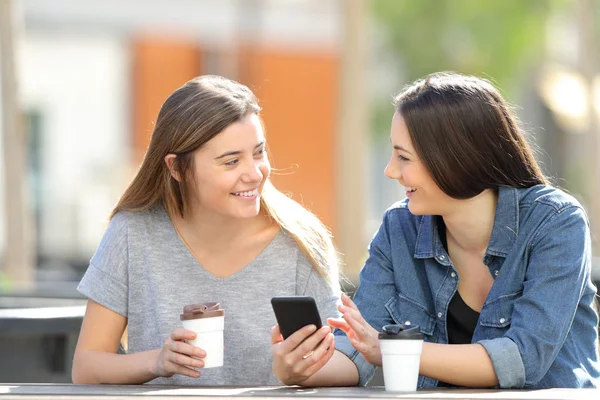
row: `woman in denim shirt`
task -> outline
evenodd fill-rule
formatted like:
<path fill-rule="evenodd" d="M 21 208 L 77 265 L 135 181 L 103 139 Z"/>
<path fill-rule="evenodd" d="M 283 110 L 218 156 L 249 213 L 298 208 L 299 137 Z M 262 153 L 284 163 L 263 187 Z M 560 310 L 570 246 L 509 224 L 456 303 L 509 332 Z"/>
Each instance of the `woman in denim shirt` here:
<path fill-rule="evenodd" d="M 377 333 L 386 324 L 418 325 L 425 338 L 420 367 L 419 387 L 455 386 L 517 388 L 600 387 L 600 365 L 598 359 L 598 316 L 595 310 L 595 288 L 590 280 L 591 248 L 589 225 L 585 211 L 574 198 L 548 184 L 510 110 L 496 89 L 486 80 L 449 73 L 437 73 L 418 81 L 398 95 L 391 130 L 392 156 L 384 173 L 404 186 L 407 198 L 393 205 L 384 215 L 383 223 L 370 244 L 369 257 L 360 275 L 360 286 L 353 301 L 343 295 L 342 320 L 328 320 L 335 329 L 335 351 L 321 331 L 311 335 L 311 326 L 301 329 L 284 342 L 278 341 L 276 327 L 273 336 L 274 372 L 284 383 L 306 385 L 365 385 L 382 362 Z"/>

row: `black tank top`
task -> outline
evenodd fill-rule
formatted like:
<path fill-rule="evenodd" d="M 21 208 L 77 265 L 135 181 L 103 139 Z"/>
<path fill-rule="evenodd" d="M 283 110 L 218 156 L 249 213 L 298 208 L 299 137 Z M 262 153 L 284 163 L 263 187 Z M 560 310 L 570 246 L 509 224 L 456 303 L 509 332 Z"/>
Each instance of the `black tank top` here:
<path fill-rule="evenodd" d="M 480 314 L 468 306 L 463 300 L 458 290 L 450 301 L 447 313 L 447 320 L 448 344 L 470 344 Z M 446 233 L 446 228 L 442 218 L 437 216 L 437 223 L 439 235 L 446 252 L 448 252 Z M 438 387 L 454 387 L 456 386 L 439 381 Z"/>

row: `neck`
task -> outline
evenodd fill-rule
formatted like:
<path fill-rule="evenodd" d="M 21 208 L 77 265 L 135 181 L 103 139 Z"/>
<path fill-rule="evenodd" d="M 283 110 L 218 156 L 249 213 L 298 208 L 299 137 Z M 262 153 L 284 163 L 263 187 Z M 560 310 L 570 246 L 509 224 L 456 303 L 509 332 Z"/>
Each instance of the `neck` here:
<path fill-rule="evenodd" d="M 250 218 L 236 218 L 228 217 L 212 213 L 205 213 L 197 211 L 191 213 L 184 218 L 180 216 L 171 217 L 173 224 L 179 234 L 188 244 L 193 246 L 197 243 L 202 243 L 203 247 L 216 248 L 223 246 L 228 246 L 242 239 L 250 237 L 270 225 L 270 219 L 264 213 L 260 212 L 256 217 Z"/>
<path fill-rule="evenodd" d="M 465 200 L 456 200 L 451 207 L 452 211 L 442 216 L 447 230 L 447 238 L 464 250 L 471 252 L 485 253 L 492 233 L 497 202 L 497 192 L 489 189 L 473 198 Z"/>

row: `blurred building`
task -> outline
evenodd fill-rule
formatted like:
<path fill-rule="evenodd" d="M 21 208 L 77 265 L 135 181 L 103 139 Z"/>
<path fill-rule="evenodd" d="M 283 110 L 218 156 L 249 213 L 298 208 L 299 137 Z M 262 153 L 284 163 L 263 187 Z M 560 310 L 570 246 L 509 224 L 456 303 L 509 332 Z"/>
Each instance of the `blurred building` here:
<path fill-rule="evenodd" d="M 18 41 L 18 77 L 27 125 L 29 165 L 32 201 L 35 217 L 39 275 L 57 273 L 59 279 L 78 279 L 105 230 L 109 213 L 135 172 L 146 149 L 159 108 L 169 94 L 191 78 L 201 74 L 220 74 L 246 83 L 259 97 L 266 126 L 275 184 L 314 212 L 337 234 L 345 218 L 340 213 L 341 194 L 339 181 L 352 179 L 353 170 L 363 166 L 344 168 L 338 156 L 340 114 L 343 72 L 345 9 L 349 3 L 335 0 L 108 0 L 101 1 L 85 0 L 16 0 L 25 31 Z M 356 186 L 357 198 L 362 196 L 361 186 Z M 343 140 L 353 140 L 350 129 Z M 367 135 L 366 130 L 356 126 L 361 135 Z M 350 247 L 364 248 L 362 241 Z M 364 232 L 358 232 L 353 236 L 361 238 Z M 7 232 L 0 232 L 0 243 Z"/>

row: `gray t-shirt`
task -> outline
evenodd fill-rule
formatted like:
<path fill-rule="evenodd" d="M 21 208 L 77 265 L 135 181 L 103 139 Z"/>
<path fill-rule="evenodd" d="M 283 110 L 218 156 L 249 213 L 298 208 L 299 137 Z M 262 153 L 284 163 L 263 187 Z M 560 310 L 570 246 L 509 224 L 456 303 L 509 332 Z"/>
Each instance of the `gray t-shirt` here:
<path fill-rule="evenodd" d="M 156 206 L 149 210 L 141 212 L 121 212 L 114 216 L 78 288 L 81 293 L 100 304 L 128 318 L 128 351 L 132 353 L 160 348 L 173 330 L 182 326 L 179 317 L 185 304 L 219 301 L 225 312 L 224 349 L 224 367 L 201 369 L 202 376 L 196 379 L 179 375 L 168 378 L 158 378 L 150 382 L 154 384 L 191 385 L 281 385 L 272 372 L 272 356 L 270 350 L 270 329 L 276 322 L 270 301 L 273 296 L 305 295 L 314 297 L 324 323 L 327 317 L 338 317 L 339 285 L 328 285 L 303 254 L 292 237 L 282 230 L 260 254 L 242 270 L 227 278 L 217 278 L 205 270 L 195 259 L 179 238 L 163 206 Z"/>

